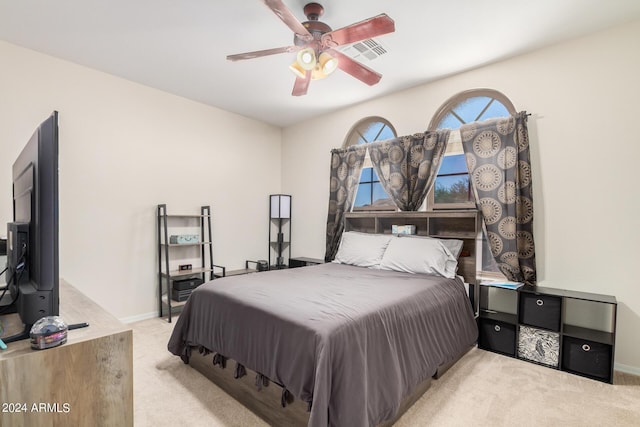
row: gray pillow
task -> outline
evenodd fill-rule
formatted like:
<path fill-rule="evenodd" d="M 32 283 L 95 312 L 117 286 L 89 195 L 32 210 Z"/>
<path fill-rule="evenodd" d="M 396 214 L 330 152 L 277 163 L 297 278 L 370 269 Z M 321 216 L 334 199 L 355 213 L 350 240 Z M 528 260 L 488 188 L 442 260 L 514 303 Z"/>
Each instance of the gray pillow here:
<path fill-rule="evenodd" d="M 352 231 L 343 233 L 342 237 L 334 262 L 339 263 L 372 268 L 378 268 L 383 255 L 392 236 L 388 235 L 361 233 Z"/>
<path fill-rule="evenodd" d="M 412 273 L 417 273 L 437 275 L 449 278 L 455 277 L 457 266 L 457 261 L 446 246 L 438 239 L 421 239 L 401 237 L 394 237 L 389 243 L 380 263 L 380 269 L 398 271 Z"/>
<path fill-rule="evenodd" d="M 449 250 L 454 257 L 454 258 L 458 259 L 462 251 L 464 241 L 457 239 L 444 239 L 436 238 L 429 236 L 405 235 L 398 235 L 398 237 L 407 238 L 414 238 L 433 239 L 438 240 L 444 244 Z"/>

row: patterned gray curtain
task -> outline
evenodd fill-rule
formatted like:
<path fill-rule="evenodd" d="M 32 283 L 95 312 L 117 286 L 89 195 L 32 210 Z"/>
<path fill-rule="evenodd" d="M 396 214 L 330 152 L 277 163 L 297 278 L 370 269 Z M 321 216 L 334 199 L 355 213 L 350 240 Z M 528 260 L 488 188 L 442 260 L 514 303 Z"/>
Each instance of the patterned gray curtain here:
<path fill-rule="evenodd" d="M 428 192 L 433 183 L 446 148 L 446 144 L 450 133 L 449 129 L 444 129 L 401 137 L 369 144 L 370 158 L 380 180 L 382 187 L 401 211 L 416 211 L 421 207 Z"/>
<path fill-rule="evenodd" d="M 532 182 L 526 112 L 521 112 L 511 117 L 495 119 L 463 125 L 460 130 L 470 178 L 470 183 L 474 190 L 477 205 L 482 214 L 491 250 L 500 270 L 510 280 L 536 285 L 535 250 L 533 234 L 533 213 Z"/>
<path fill-rule="evenodd" d="M 326 244 L 325 261 L 329 262 L 335 258 L 340 240 L 344 227 L 343 221 L 345 212 L 350 210 L 354 200 L 366 151 L 366 146 L 362 145 L 357 145 L 342 149 L 336 149 L 331 151 L 330 192 L 326 233 Z"/>

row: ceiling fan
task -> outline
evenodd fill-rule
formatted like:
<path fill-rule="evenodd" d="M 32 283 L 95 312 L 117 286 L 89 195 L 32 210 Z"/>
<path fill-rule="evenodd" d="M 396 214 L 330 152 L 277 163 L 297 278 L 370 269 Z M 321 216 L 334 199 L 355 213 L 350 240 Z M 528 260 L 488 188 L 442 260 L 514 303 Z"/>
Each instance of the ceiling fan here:
<path fill-rule="evenodd" d="M 356 78 L 369 85 L 378 83 L 382 75 L 349 57 L 336 49 L 337 47 L 368 39 L 395 31 L 395 25 L 393 20 L 384 13 L 365 20 L 333 31 L 328 25 L 318 20 L 325 10 L 319 3 L 309 3 L 304 8 L 304 13 L 307 17 L 308 21 L 301 23 L 285 5 L 281 0 L 262 0 L 294 33 L 294 45 L 227 56 L 227 59 L 233 61 L 251 59 L 275 54 L 297 52 L 296 61 L 289 67 L 296 75 L 292 96 L 306 95 L 311 80 L 323 78 L 330 74 L 338 68 Z"/>

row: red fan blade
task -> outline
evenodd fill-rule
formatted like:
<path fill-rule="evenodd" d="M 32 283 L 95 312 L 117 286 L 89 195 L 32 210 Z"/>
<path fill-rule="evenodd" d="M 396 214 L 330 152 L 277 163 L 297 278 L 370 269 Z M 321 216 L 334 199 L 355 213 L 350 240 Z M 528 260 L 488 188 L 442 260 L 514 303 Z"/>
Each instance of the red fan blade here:
<path fill-rule="evenodd" d="M 250 52 L 232 55 L 227 56 L 227 60 L 234 61 L 250 59 L 265 56 L 276 54 L 294 52 L 299 50 L 302 48 L 299 46 L 288 46 L 286 47 L 274 48 L 270 49 Z"/>
<path fill-rule="evenodd" d="M 323 45 L 329 48 L 352 43 L 363 40 L 390 33 L 395 31 L 395 25 L 393 20 L 386 14 L 380 14 L 380 15 L 327 33 L 323 34 L 321 38 Z"/>
<path fill-rule="evenodd" d="M 312 40 L 313 36 L 309 32 L 285 5 L 281 0 L 263 0 L 264 3 L 296 34 L 300 36 L 303 40 L 308 41 Z"/>
<path fill-rule="evenodd" d="M 333 49 L 329 49 L 328 52 L 338 59 L 338 68 L 354 77 L 371 86 L 376 84 L 381 80 L 382 75 L 369 68 L 338 51 Z"/>
<path fill-rule="evenodd" d="M 305 79 L 297 76 L 295 81 L 294 86 L 292 93 L 293 96 L 301 96 L 306 94 L 308 89 L 309 84 L 311 79 L 311 70 L 307 70 L 305 75 Z"/>

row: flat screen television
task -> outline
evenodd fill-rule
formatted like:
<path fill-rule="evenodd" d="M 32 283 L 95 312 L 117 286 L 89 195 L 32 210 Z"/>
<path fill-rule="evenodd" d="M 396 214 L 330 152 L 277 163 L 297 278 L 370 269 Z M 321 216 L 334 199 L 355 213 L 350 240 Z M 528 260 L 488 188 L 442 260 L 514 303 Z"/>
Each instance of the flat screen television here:
<path fill-rule="evenodd" d="M 2 340 L 8 342 L 28 338 L 31 327 L 41 317 L 59 315 L 59 264 L 58 241 L 59 237 L 58 190 L 58 112 L 54 111 L 36 130 L 15 161 L 12 168 L 13 188 L 13 221 L 7 224 L 7 262 L 6 281 L 11 300 L 8 305 L 0 306 L 0 313 L 16 312 L 24 325 L 24 332 Z"/>

